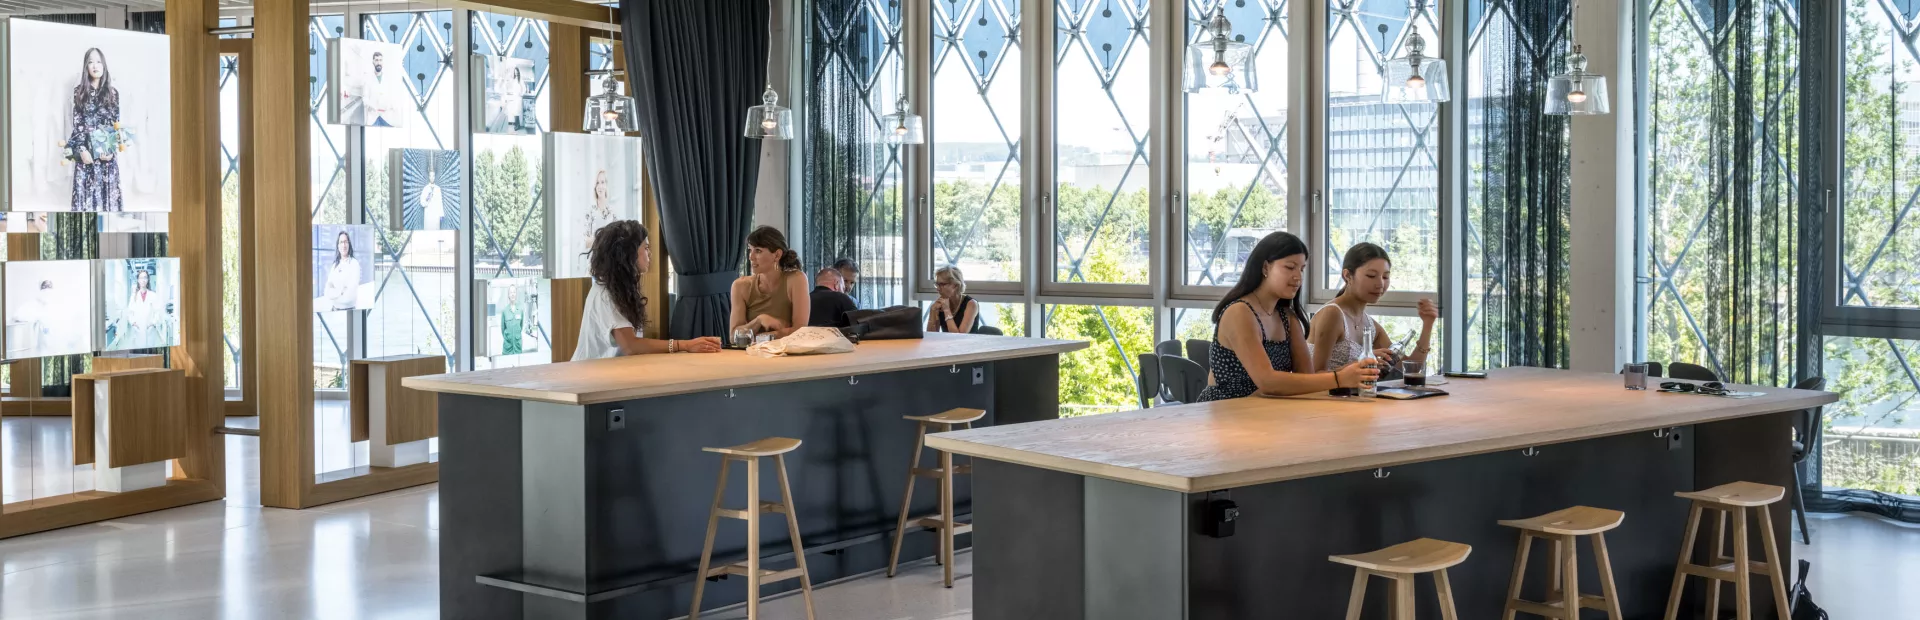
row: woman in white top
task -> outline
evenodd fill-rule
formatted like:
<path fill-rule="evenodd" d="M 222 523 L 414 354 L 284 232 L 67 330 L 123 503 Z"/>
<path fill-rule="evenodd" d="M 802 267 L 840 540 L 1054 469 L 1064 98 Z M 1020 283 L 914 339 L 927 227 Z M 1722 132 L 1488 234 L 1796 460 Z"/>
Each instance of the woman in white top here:
<path fill-rule="evenodd" d="M 721 343 L 717 337 L 702 337 L 689 340 L 649 339 L 641 336 L 646 324 L 647 300 L 641 292 L 641 278 L 650 268 L 650 241 L 647 229 L 637 221 L 621 220 L 603 226 L 595 236 L 589 258 L 592 283 L 585 302 L 577 346 L 571 360 L 575 361 L 643 354 L 688 352 L 709 353 L 721 350 Z"/>
<path fill-rule="evenodd" d="M 149 331 L 161 324 L 165 314 L 161 297 L 152 290 L 150 267 L 135 267 L 135 284 L 125 304 L 122 315 L 126 331 L 119 340 L 132 348 L 143 347 L 145 342 L 154 339 Z"/>
<path fill-rule="evenodd" d="M 607 170 L 599 170 L 596 175 L 593 187 L 593 203 L 584 215 L 583 231 L 585 236 L 585 248 L 591 251 L 597 242 L 597 231 L 614 221 L 615 215 L 612 209 L 608 175 Z"/>
<path fill-rule="evenodd" d="M 1312 359 L 1316 369 L 1339 368 L 1365 358 L 1369 350 L 1388 369 L 1394 369 L 1401 359 L 1425 361 L 1430 351 L 1433 325 L 1438 318 L 1437 306 L 1429 299 L 1419 299 L 1418 312 L 1423 324 L 1415 349 L 1404 357 L 1396 350 L 1390 336 L 1366 311 L 1367 306 L 1377 303 L 1390 287 L 1391 261 L 1384 249 L 1375 244 L 1363 242 L 1352 247 L 1344 257 L 1341 275 L 1345 285 L 1340 294 L 1313 317 Z"/>
<path fill-rule="evenodd" d="M 354 249 L 351 237 L 347 231 L 340 231 L 336 237 L 336 256 L 327 274 L 323 296 L 331 310 L 348 310 L 356 308 L 361 274 L 361 266 L 354 254 Z"/>

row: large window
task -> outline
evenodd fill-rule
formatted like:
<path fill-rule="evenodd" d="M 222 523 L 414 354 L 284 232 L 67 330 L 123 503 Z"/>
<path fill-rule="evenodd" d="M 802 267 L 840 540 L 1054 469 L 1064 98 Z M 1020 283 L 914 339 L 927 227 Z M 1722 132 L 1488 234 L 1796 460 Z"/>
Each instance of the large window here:
<path fill-rule="evenodd" d="M 1148 284 L 1151 244 L 1149 237 L 1149 155 L 1150 53 L 1147 0 L 1056 0 L 1053 102 L 1052 198 L 1051 229 L 1052 280 L 1058 282 Z"/>
<path fill-rule="evenodd" d="M 933 190 L 931 194 L 931 263 L 936 267 L 957 266 L 971 283 L 1022 281 L 1023 255 L 1021 210 L 1022 65 L 1019 2 L 1007 0 L 973 0 L 969 3 L 933 0 L 929 155 Z"/>
<path fill-rule="evenodd" d="M 1238 281 L 1245 260 L 1253 245 L 1270 232 L 1289 229 L 1288 188 L 1288 111 L 1291 77 L 1285 2 L 1281 0 L 1192 0 L 1186 3 L 1188 45 L 1211 38 L 1206 21 L 1220 7 L 1234 26 L 1233 38 L 1254 48 L 1250 64 L 1258 79 L 1257 91 L 1204 92 L 1185 95 L 1185 187 L 1184 236 L 1180 241 L 1183 284 L 1194 286 L 1229 286 Z"/>

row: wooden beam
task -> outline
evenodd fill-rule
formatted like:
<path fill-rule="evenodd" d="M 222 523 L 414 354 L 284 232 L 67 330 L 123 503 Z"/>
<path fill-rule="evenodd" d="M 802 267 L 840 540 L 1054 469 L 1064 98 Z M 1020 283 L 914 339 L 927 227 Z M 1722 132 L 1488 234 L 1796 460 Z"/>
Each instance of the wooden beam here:
<path fill-rule="evenodd" d="M 549 43 L 550 49 L 549 70 L 550 132 L 580 132 L 584 124 L 584 107 L 589 85 L 584 74 L 590 63 L 589 33 L 577 26 L 553 23 L 549 28 Z"/>
<path fill-rule="evenodd" d="M 0 539 L 7 538 L 182 506 L 194 503 L 218 500 L 224 496 L 224 485 L 198 479 L 171 479 L 164 486 L 123 493 L 112 493 L 93 491 L 6 504 L 0 508 Z"/>
<path fill-rule="evenodd" d="M 301 509 L 314 482 L 312 293 L 311 256 L 312 203 L 310 181 L 308 4 L 292 0 L 260 0 L 255 3 L 252 58 L 263 70 L 252 73 L 249 87 L 256 116 L 270 121 L 253 123 L 253 185 L 246 189 L 254 195 L 253 233 L 256 251 L 250 263 L 256 275 L 256 321 L 275 327 L 257 332 L 258 351 L 271 351 L 250 364 L 258 374 L 260 426 L 260 494 L 264 506 Z"/>
<path fill-rule="evenodd" d="M 442 5 L 548 21 L 553 26 L 565 25 L 617 32 L 621 29 L 618 9 L 575 0 L 452 0 Z"/>
<path fill-rule="evenodd" d="M 166 17 L 169 33 L 172 110 L 172 213 L 169 219 L 168 248 L 180 262 L 181 345 L 172 348 L 173 366 L 183 372 L 182 402 L 187 446 L 178 465 L 188 478 L 205 480 L 224 491 L 224 439 L 212 431 L 223 425 L 224 387 L 222 225 L 219 180 L 219 128 L 218 39 L 206 32 L 219 24 L 218 0 L 168 0 Z"/>

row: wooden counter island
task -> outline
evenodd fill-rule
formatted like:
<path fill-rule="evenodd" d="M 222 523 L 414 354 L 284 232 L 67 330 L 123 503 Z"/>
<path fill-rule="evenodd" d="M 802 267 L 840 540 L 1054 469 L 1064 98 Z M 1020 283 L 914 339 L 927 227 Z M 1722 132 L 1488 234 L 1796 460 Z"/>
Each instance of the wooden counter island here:
<path fill-rule="evenodd" d="M 928 446 L 974 457 L 974 618 L 981 620 L 1333 618 L 1343 615 L 1354 573 L 1326 559 L 1426 537 L 1470 544 L 1473 556 L 1451 572 L 1460 618 L 1500 617 L 1518 536 L 1495 521 L 1530 517 L 1579 504 L 1625 511 L 1626 523 L 1607 537 L 1627 618 L 1656 618 L 1663 611 L 1689 507 L 1672 493 L 1743 480 L 1791 487 L 1791 413 L 1836 401 L 1832 393 L 1733 385 L 1762 395 L 1744 399 L 1625 390 L 1619 375 L 1516 368 L 1492 372 L 1490 379 L 1454 379 L 1448 396 L 1409 401 L 1325 397 L 1247 398 L 930 435 Z M 1239 510 L 1231 537 L 1208 536 L 1209 501 L 1231 500 Z M 1771 506 L 1780 550 L 1789 551 L 1788 501 Z M 1418 618 L 1438 618 L 1429 584 L 1421 583 Z M 1385 588 L 1372 588 L 1367 618 L 1385 618 Z M 1769 601 L 1756 595 L 1754 617 L 1771 617 Z M 1582 583 L 1594 584 L 1592 562 L 1582 558 Z M 1704 590 L 1696 579 L 1689 597 Z M 1547 581 L 1535 572 L 1528 584 Z"/>
<path fill-rule="evenodd" d="M 1058 415 L 1058 356 L 1087 346 L 1083 342 L 929 333 L 924 340 L 868 341 L 849 354 L 762 359 L 735 350 L 711 354 L 655 355 L 405 378 L 403 386 L 439 394 L 441 550 L 441 616 L 445 618 L 672 618 L 686 615 L 721 460 L 701 448 L 731 446 L 774 435 L 802 439 L 804 444 L 787 458 L 798 519 L 814 584 L 884 567 L 917 428 L 903 417 L 966 407 L 988 410 L 985 422 L 1001 424 L 1053 419 Z M 761 543 L 763 557 L 771 566 L 792 566 L 781 515 L 771 515 Z M 714 547 L 715 565 L 743 559 L 745 527 L 723 523 Z M 709 583 L 702 607 L 709 609 L 743 601 L 742 578 Z M 908 536 L 902 559 L 933 556 L 934 536 Z M 728 486 L 729 506 L 744 505 L 745 479 L 736 472 Z M 933 511 L 935 495 L 923 492 L 914 505 L 918 514 Z M 763 586 L 763 595 L 797 587 L 796 580 Z M 964 514 L 969 495 L 958 486 L 954 502 Z"/>

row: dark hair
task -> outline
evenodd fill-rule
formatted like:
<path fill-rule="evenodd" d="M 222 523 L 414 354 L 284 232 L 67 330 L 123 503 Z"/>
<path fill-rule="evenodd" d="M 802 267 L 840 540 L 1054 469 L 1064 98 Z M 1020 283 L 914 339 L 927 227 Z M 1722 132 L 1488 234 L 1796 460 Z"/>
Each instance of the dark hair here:
<path fill-rule="evenodd" d="M 756 228 L 746 237 L 747 246 L 760 248 L 764 250 L 780 253 L 779 268 L 783 271 L 796 271 L 802 269 L 798 253 L 790 249 L 783 233 L 772 227 L 763 225 Z"/>
<path fill-rule="evenodd" d="M 348 231 L 342 230 L 337 233 L 335 241 L 336 249 L 339 240 L 344 237 L 347 241 L 348 251 L 343 255 L 337 252 L 334 260 L 333 265 L 338 266 L 343 258 L 351 258 L 354 252 L 352 238 Z"/>
<path fill-rule="evenodd" d="M 850 271 L 857 274 L 861 271 L 858 265 L 852 258 L 842 258 L 835 261 L 832 265 L 833 269 L 844 271 Z"/>
<path fill-rule="evenodd" d="M 620 314 L 637 329 L 644 329 L 647 323 L 646 313 L 648 301 L 641 292 L 639 280 L 640 274 L 636 267 L 639 252 L 649 238 L 648 230 L 639 222 L 632 220 L 619 220 L 608 224 L 596 231 L 590 253 L 590 272 L 593 282 L 606 290 Z"/>
<path fill-rule="evenodd" d="M 88 99 L 97 98 L 106 93 L 109 98 L 117 96 L 110 83 L 110 72 L 107 66 L 103 51 L 98 48 L 89 48 L 83 55 L 83 64 L 80 83 L 75 89 L 74 96 L 74 104 L 76 108 L 84 104 Z M 103 66 L 100 87 L 94 88 L 91 84 L 86 65 L 88 59 L 97 55 Z"/>
<path fill-rule="evenodd" d="M 1342 264 L 1342 274 L 1343 282 L 1348 273 L 1356 271 L 1374 260 L 1386 260 L 1390 266 L 1392 262 L 1385 249 L 1371 242 L 1361 242 L 1353 246 L 1345 253 Z M 1343 285 L 1338 294 L 1344 294 L 1347 288 Z"/>
<path fill-rule="evenodd" d="M 1270 263 L 1294 255 L 1310 258 L 1307 245 L 1298 237 L 1288 232 L 1277 231 L 1264 236 L 1250 252 L 1239 280 L 1215 307 L 1211 321 L 1217 325 L 1229 305 L 1257 290 L 1265 281 L 1265 266 Z M 1309 328 L 1300 294 L 1296 293 L 1293 299 L 1279 301 L 1273 311 L 1279 312 L 1290 307 L 1293 314 L 1300 321 L 1304 335 Z"/>

